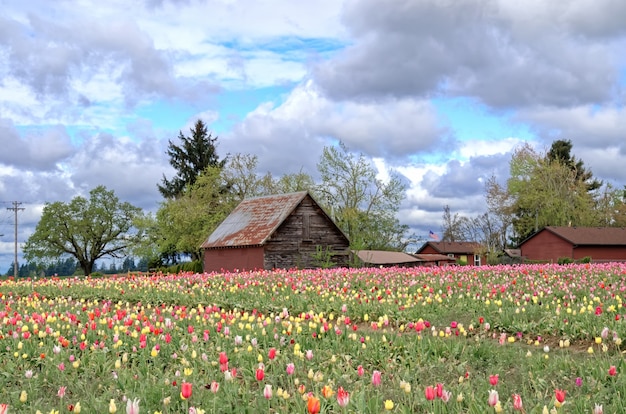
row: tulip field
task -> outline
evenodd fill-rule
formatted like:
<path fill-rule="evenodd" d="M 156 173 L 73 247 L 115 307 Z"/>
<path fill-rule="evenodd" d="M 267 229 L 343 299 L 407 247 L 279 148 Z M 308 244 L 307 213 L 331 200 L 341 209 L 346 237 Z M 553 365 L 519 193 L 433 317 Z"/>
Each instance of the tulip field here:
<path fill-rule="evenodd" d="M 597 264 L 340 269 L 258 271 L 221 274 L 129 274 L 103 278 L 0 279 L 0 413 L 307 413 L 626 413 L 625 317 L 626 263 Z"/>

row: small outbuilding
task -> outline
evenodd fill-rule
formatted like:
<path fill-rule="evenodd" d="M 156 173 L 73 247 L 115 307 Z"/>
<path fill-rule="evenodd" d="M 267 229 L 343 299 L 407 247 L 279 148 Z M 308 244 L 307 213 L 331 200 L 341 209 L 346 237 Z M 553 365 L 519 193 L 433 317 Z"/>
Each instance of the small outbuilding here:
<path fill-rule="evenodd" d="M 595 262 L 626 261 L 626 228 L 620 227 L 571 227 L 549 226 L 540 230 L 522 242 L 519 247 L 522 257 L 526 260 L 534 261 L 557 262 L 561 259 L 566 258 L 574 260 L 589 258 Z"/>
<path fill-rule="evenodd" d="M 428 241 L 417 250 L 416 255 L 429 254 L 433 254 L 444 255 L 460 263 L 478 266 L 488 263 L 480 243 L 474 242 L 457 242 L 437 241 L 439 242 Z"/>
<path fill-rule="evenodd" d="M 219 272 L 262 269 L 332 267 L 347 266 L 349 259 L 349 242 L 348 238 L 312 197 L 307 191 L 251 198 L 243 200 L 233 211 L 215 230 L 201 246 L 205 272 Z"/>

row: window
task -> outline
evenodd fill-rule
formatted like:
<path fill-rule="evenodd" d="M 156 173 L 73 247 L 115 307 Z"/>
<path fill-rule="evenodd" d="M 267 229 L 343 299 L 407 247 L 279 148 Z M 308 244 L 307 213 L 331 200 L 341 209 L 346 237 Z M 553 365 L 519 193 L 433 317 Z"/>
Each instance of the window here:
<path fill-rule="evenodd" d="M 480 255 L 476 254 L 474 254 L 474 265 L 477 266 L 481 266 L 481 259 Z"/>
<path fill-rule="evenodd" d="M 452 253 L 448 253 L 447 256 L 450 258 L 454 259 L 455 257 L 456 256 Z"/>

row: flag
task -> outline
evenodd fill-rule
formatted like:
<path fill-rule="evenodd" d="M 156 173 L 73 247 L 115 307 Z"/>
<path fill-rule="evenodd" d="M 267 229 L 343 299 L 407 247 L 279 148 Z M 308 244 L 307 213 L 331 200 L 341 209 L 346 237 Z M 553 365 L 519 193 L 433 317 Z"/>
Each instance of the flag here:
<path fill-rule="evenodd" d="M 429 237 L 434 240 L 439 240 L 439 236 L 431 230 L 430 232 L 429 230 Z"/>

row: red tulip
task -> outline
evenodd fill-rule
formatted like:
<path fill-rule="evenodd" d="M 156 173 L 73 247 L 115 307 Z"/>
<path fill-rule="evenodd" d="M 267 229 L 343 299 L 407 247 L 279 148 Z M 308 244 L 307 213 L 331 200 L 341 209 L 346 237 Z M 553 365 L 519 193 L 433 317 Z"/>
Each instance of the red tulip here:
<path fill-rule="evenodd" d="M 565 390 L 557 389 L 555 391 L 555 398 L 559 403 L 563 403 L 565 400 L 566 396 L 566 392 Z"/>
<path fill-rule="evenodd" d="M 181 394 L 180 394 L 182 399 L 187 399 L 191 397 L 192 393 L 192 383 L 184 382 L 181 385 Z"/>
<path fill-rule="evenodd" d="M 435 399 L 435 388 L 432 386 L 427 386 L 425 389 L 425 395 L 426 399 L 430 401 Z"/>
<path fill-rule="evenodd" d="M 495 386 L 498 384 L 499 376 L 500 375 L 496 374 L 494 375 L 490 375 L 489 379 L 490 385 Z"/>
<path fill-rule="evenodd" d="M 258 381 L 262 381 L 264 378 L 264 370 L 260 368 L 259 367 L 256 371 L 256 378 Z"/>
<path fill-rule="evenodd" d="M 275 348 L 270 348 L 268 355 L 268 357 L 271 361 L 272 360 L 276 357 L 276 355 L 277 352 Z"/>
<path fill-rule="evenodd" d="M 613 364 L 612 367 L 611 365 L 608 371 L 608 374 L 611 376 L 616 376 L 617 373 L 616 368 Z"/>
<path fill-rule="evenodd" d="M 521 411 L 523 408 L 522 400 L 520 395 L 518 394 L 513 394 L 512 398 L 513 400 L 513 406 L 514 410 Z"/>

